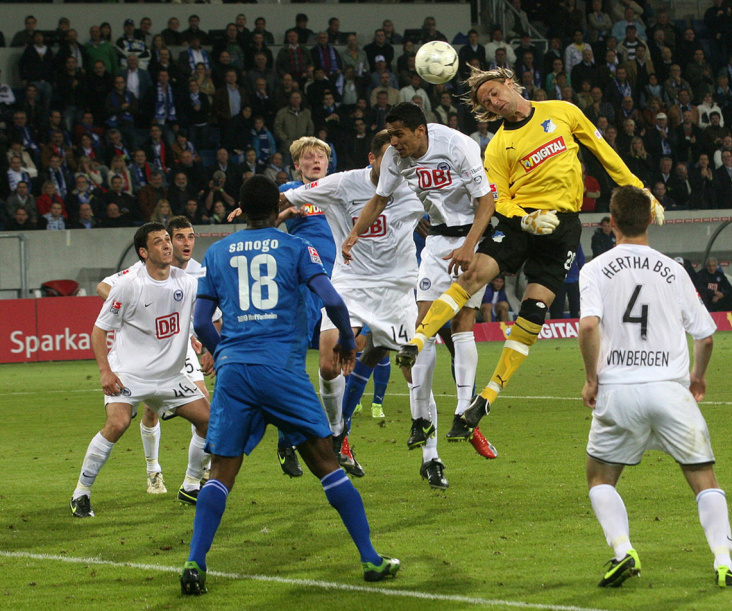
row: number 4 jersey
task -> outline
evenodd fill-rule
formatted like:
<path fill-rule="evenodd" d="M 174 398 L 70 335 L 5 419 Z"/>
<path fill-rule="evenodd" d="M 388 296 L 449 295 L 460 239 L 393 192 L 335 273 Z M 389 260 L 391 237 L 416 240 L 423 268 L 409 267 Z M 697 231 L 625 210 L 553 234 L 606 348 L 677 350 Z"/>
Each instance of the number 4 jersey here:
<path fill-rule="evenodd" d="M 715 323 L 703 305 L 685 269 L 672 259 L 645 245 L 621 244 L 597 257 L 583 267 L 580 273 L 581 306 L 582 318 L 593 316 L 600 318 L 602 338 L 598 368 L 598 379 L 600 384 L 626 384 L 665 381 L 676 381 L 689 386 L 689 352 L 685 332 L 695 339 L 702 339 L 713 334 L 716 329 Z"/>
<path fill-rule="evenodd" d="M 196 292 L 196 280 L 181 269 L 171 267 L 169 279 L 162 281 L 152 279 L 143 265 L 123 275 L 111 290 L 94 325 L 106 331 L 115 330 L 115 339 L 108 357 L 111 370 L 119 374 L 125 373 L 146 379 L 165 379 L 179 375 L 184 366 L 190 338 L 191 319 Z"/>
<path fill-rule="evenodd" d="M 202 275 L 199 279 L 198 296 L 216 301 L 223 314 L 221 340 L 215 354 L 216 368 L 231 363 L 263 364 L 290 370 L 303 368 L 308 341 L 307 316 L 300 285 L 317 275 L 326 273 L 317 250 L 306 241 L 273 228 L 240 230 L 210 246 L 204 257 Z"/>

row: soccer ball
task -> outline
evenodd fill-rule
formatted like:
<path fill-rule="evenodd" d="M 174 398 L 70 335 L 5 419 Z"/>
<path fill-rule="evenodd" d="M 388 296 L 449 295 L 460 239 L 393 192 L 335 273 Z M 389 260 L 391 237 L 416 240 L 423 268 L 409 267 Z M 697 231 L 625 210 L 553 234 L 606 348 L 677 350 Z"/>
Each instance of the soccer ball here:
<path fill-rule="evenodd" d="M 422 79 L 432 84 L 439 84 L 444 83 L 452 79 L 458 71 L 458 55 L 454 48 L 446 42 L 438 41 L 432 41 L 421 46 L 418 51 L 415 58 L 415 63 L 416 71 Z"/>

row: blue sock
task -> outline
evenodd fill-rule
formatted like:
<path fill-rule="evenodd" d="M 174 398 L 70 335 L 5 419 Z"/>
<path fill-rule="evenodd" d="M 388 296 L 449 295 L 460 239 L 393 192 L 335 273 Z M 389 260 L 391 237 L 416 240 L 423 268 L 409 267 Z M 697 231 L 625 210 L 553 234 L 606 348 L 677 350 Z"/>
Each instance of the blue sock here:
<path fill-rule="evenodd" d="M 360 358 L 363 353 L 363 351 L 357 351 L 356 354 L 356 361 L 358 362 Z M 350 373 L 347 377 L 346 375 L 345 378 L 346 383 L 347 383 L 350 377 Z"/>
<path fill-rule="evenodd" d="M 282 431 L 278 429 L 278 449 L 284 449 L 293 445 Z"/>
<path fill-rule="evenodd" d="M 210 548 L 217 530 L 220 524 L 226 505 L 227 497 L 229 492 L 225 485 L 216 479 L 211 479 L 201 488 L 197 500 L 192 539 L 191 538 L 189 561 L 195 561 L 202 570 L 206 571 L 206 555 Z"/>
<path fill-rule="evenodd" d="M 348 430 L 350 430 L 350 424 L 352 416 L 357 405 L 361 400 L 368 380 L 373 370 L 360 361 L 357 361 L 353 371 L 349 377 L 347 382 L 343 400 L 342 409 L 343 417 Z"/>
<path fill-rule="evenodd" d="M 361 497 L 358 492 L 342 469 L 338 469 L 321 479 L 324 491 L 329 502 L 339 513 L 342 520 L 360 553 L 362 562 L 370 562 L 377 565 L 381 563 L 382 559 L 373 547 L 370 538 L 370 529 Z"/>
<path fill-rule="evenodd" d="M 390 356 L 387 354 L 377 365 L 373 373 L 374 389 L 373 403 L 379 404 L 383 404 L 383 399 L 389 382 L 391 371 L 391 367 Z"/>

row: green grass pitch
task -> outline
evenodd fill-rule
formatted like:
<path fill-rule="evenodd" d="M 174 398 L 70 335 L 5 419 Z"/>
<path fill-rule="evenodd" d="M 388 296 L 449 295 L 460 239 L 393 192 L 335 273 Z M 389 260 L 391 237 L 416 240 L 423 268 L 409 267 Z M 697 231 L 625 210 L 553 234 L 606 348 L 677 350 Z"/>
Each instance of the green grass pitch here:
<path fill-rule="evenodd" d="M 92 497 L 96 519 L 75 520 L 67 507 L 88 442 L 103 423 L 102 395 L 94 362 L 0 365 L 0 434 L 5 480 L 0 497 L 0 609 L 274 609 L 442 609 L 707 610 L 732 609 L 732 593 L 713 586 L 712 557 L 699 524 L 694 499 L 674 461 L 660 452 L 648 453 L 640 466 L 626 470 L 619 487 L 630 513 L 631 538 L 643 561 L 642 576 L 613 591 L 595 587 L 611 554 L 592 512 L 584 479 L 585 443 L 591 415 L 579 399 L 584 376 L 575 340 L 541 340 L 481 427 L 501 453 L 496 461 L 483 460 L 466 444 L 448 444 L 444 439 L 456 401 L 446 348 L 440 346 L 434 387 L 440 414 L 440 451 L 451 486 L 444 494 L 433 491 L 419 478 L 420 452 L 405 449 L 410 422 L 406 384 L 395 367 L 384 405 L 385 421 L 370 418 L 370 384 L 362 413 L 355 416 L 351 441 L 367 475 L 355 483 L 363 497 L 377 550 L 403 560 L 398 578 L 377 584 L 364 583 L 355 548 L 312 475 L 292 480 L 282 474 L 275 455 L 276 435 L 272 429 L 244 465 L 209 557 L 209 595 L 188 600 L 180 596 L 176 573 L 187 556 L 194 510 L 174 503 L 174 495 L 184 476 L 190 426 L 176 419 L 162 424 L 161 460 L 169 494 L 156 497 L 145 494 L 145 465 L 137 420 L 119 443 L 95 484 Z M 711 432 L 721 487 L 732 491 L 732 448 L 728 416 L 732 403 L 732 334 L 718 334 L 703 409 Z M 479 385 L 487 382 L 502 345 L 480 344 Z M 316 354 L 309 354 L 309 372 L 316 378 Z"/>

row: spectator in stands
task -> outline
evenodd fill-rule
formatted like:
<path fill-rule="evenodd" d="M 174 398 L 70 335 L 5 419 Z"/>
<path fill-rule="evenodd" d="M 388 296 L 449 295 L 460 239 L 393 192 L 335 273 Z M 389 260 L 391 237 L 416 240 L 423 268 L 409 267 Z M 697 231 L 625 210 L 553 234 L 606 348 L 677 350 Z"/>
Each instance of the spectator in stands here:
<path fill-rule="evenodd" d="M 598 48 L 602 48 L 607 37 L 611 34 L 612 28 L 612 21 L 610 17 L 602 8 L 602 0 L 593 0 L 591 10 L 587 17 L 588 33 L 588 41 L 594 45 L 598 43 Z"/>
<path fill-rule="evenodd" d="M 176 134 L 174 143 L 172 144 L 171 149 L 173 156 L 173 160 L 175 164 L 180 163 L 182 155 L 185 151 L 191 152 L 191 158 L 197 163 L 201 163 L 201 158 L 194 144 L 189 140 L 187 132 L 184 130 L 179 130 Z"/>
<path fill-rule="evenodd" d="M 294 28 L 292 28 L 298 36 L 298 44 L 305 45 L 313 44 L 314 42 L 315 35 L 313 31 L 307 27 L 309 19 L 307 15 L 303 13 L 297 13 L 295 20 L 296 24 Z M 287 43 L 287 35 L 285 41 Z"/>
<path fill-rule="evenodd" d="M 570 80 L 575 91 L 579 93 L 581 90 L 582 81 L 589 81 L 590 87 L 595 86 L 599 86 L 600 82 L 599 77 L 598 68 L 594 61 L 593 49 L 587 44 L 582 52 L 582 61 L 573 67 L 570 76 Z"/>
<path fill-rule="evenodd" d="M 133 196 L 123 190 L 123 177 L 114 174 L 110 180 L 110 188 L 102 197 L 103 208 L 99 216 L 103 219 L 109 214 L 109 206 L 113 204 L 116 212 L 119 216 L 120 211 L 127 211 L 128 218 L 133 216 L 136 218 L 139 216 L 136 201 Z"/>
<path fill-rule="evenodd" d="M 144 105 L 148 109 L 150 121 L 159 127 L 163 138 L 168 144 L 172 144 L 174 132 L 178 129 L 179 120 L 174 86 L 171 81 L 169 72 L 164 69 L 160 69 L 157 73 L 156 82 L 155 86 L 150 91 Z"/>
<path fill-rule="evenodd" d="M 182 37 L 182 43 L 191 45 L 193 38 L 197 36 L 201 45 L 210 45 L 210 40 L 208 34 L 200 28 L 200 17 L 195 14 L 189 16 L 188 21 L 189 27 L 181 33 Z"/>
<path fill-rule="evenodd" d="M 25 19 L 25 29 L 21 30 L 14 35 L 10 43 L 10 47 L 23 48 L 33 43 L 37 23 L 36 18 L 32 15 L 28 15 Z"/>
<path fill-rule="evenodd" d="M 256 56 L 261 53 L 265 55 L 266 59 L 266 67 L 267 71 L 274 71 L 274 66 L 275 64 L 272 52 L 267 46 L 264 36 L 260 33 L 254 32 L 251 37 L 249 45 L 247 46 L 245 58 L 245 69 L 250 70 L 256 63 Z"/>
<path fill-rule="evenodd" d="M 488 63 L 495 62 L 496 58 L 496 51 L 499 49 L 504 49 L 506 53 L 507 62 L 512 66 L 516 63 L 516 55 L 511 45 L 504 40 L 503 32 L 500 27 L 495 27 L 491 33 L 491 42 L 487 43 L 485 47 L 486 51 L 486 60 Z"/>
<path fill-rule="evenodd" d="M 175 17 L 171 17 L 168 21 L 167 26 L 161 33 L 162 38 L 167 46 L 179 46 L 183 44 L 183 37 L 181 32 L 179 32 L 180 24 L 179 19 Z"/>
<path fill-rule="evenodd" d="M 157 203 L 153 212 L 151 215 L 150 220 L 152 222 L 158 222 L 166 225 L 168 221 L 172 216 L 171 206 L 168 200 L 164 199 L 160 199 Z"/>
<path fill-rule="evenodd" d="M 86 177 L 89 184 L 92 188 L 97 188 L 103 186 L 104 178 L 100 169 L 102 164 L 93 160 L 87 156 L 81 156 L 77 158 L 77 170 L 76 175 L 82 175 Z M 82 143 L 86 137 L 86 135 L 82 137 Z"/>
<path fill-rule="evenodd" d="M 102 211 L 103 205 L 102 191 L 89 182 L 87 178 L 84 174 L 78 174 L 74 176 L 75 188 L 69 193 L 65 199 L 65 208 L 68 214 L 69 220 L 76 220 L 79 215 L 80 209 L 83 204 L 89 204 L 92 210 L 98 213 Z"/>
<path fill-rule="evenodd" d="M 181 171 L 175 172 L 172 185 L 168 190 L 169 202 L 174 214 L 182 214 L 185 209 L 187 202 L 192 199 L 196 200 L 198 195 L 195 189 L 189 184 L 187 174 Z"/>
<path fill-rule="evenodd" d="M 60 105 L 63 110 L 63 117 L 67 129 L 71 130 L 80 117 L 83 109 L 86 105 L 86 99 L 88 87 L 86 76 L 79 68 L 76 58 L 72 56 L 68 56 L 65 60 L 61 71 L 57 74 L 56 81 L 57 85 L 55 94 Z"/>
<path fill-rule="evenodd" d="M 286 43 L 278 53 L 275 64 L 278 75 L 282 78 L 285 74 L 289 74 L 296 80 L 303 83 L 307 77 L 307 68 L 312 65 L 312 57 L 306 48 L 298 42 L 298 35 L 295 29 L 290 29 L 286 34 Z"/>
<path fill-rule="evenodd" d="M 242 108 L 249 105 L 248 95 L 245 89 L 237 84 L 237 71 L 232 68 L 225 72 L 225 84 L 216 91 L 213 104 L 213 112 L 221 128 L 224 130 L 231 119 L 239 114 Z"/>
<path fill-rule="evenodd" d="M 24 93 L 25 99 L 21 108 L 25 113 L 28 120 L 28 125 L 32 126 L 39 133 L 48 114 L 41 104 L 40 101 L 39 91 L 35 85 L 29 84 L 26 88 Z"/>
<path fill-rule="evenodd" d="M 732 286 L 720 266 L 716 257 L 710 256 L 705 263 L 705 267 L 697 272 L 697 286 L 703 301 L 708 310 L 712 312 L 719 311 L 723 311 L 732 309 Z"/>
<path fill-rule="evenodd" d="M 582 212 L 594 212 L 596 208 L 596 202 L 601 194 L 601 190 L 599 182 L 592 176 L 587 173 L 585 164 L 581 163 L 583 178 L 583 203 L 581 209 Z"/>
<path fill-rule="evenodd" d="M 468 65 L 473 58 L 478 60 L 480 69 L 485 70 L 487 66 L 486 54 L 485 47 L 479 44 L 479 36 L 477 30 L 471 29 L 468 33 L 468 44 L 462 46 L 458 52 L 459 64 L 459 77 L 464 80 L 469 76 L 469 70 Z"/>
<path fill-rule="evenodd" d="M 94 125 L 103 125 L 106 118 L 106 112 L 105 103 L 107 96 L 114 88 L 114 78 L 102 60 L 98 60 L 94 63 L 92 72 L 87 77 L 87 90 L 86 94 L 87 102 L 87 106 L 92 112 Z"/>
<path fill-rule="evenodd" d="M 289 158 L 289 150 L 291 143 L 303 136 L 312 136 L 314 132 L 314 126 L 309 109 L 302 108 L 302 97 L 300 93 L 296 91 L 290 94 L 289 106 L 279 110 L 276 115 L 274 123 L 274 134 L 279 143 L 279 149 L 287 161 Z"/>
<path fill-rule="evenodd" d="M 118 57 L 114 47 L 101 37 L 101 28 L 95 25 L 90 27 L 90 40 L 85 46 L 87 65 L 87 72 L 92 72 L 97 61 L 100 61 L 105 65 L 106 71 L 115 76 L 119 70 Z"/>
<path fill-rule="evenodd" d="M 717 206 L 721 208 L 729 208 L 732 201 L 732 150 L 727 149 L 723 149 L 721 155 L 722 165 L 716 169 L 715 173 L 716 191 L 716 198 Z"/>
<path fill-rule="evenodd" d="M 5 208 L 6 214 L 9 219 L 15 217 L 16 210 L 20 209 L 24 210 L 31 221 L 35 223 L 37 219 L 37 210 L 34 196 L 30 192 L 28 182 L 22 180 L 17 182 L 15 190 L 10 194 L 5 203 Z"/>
<path fill-rule="evenodd" d="M 20 110 L 13 112 L 13 124 L 10 129 L 8 134 L 11 141 L 14 139 L 22 143 L 23 147 L 28 151 L 36 165 L 40 165 L 40 154 L 41 150 L 38 135 L 35 129 L 27 124 L 27 117 L 25 111 Z"/>
<path fill-rule="evenodd" d="M 417 95 L 421 96 L 425 102 L 425 108 L 431 111 L 431 105 L 426 91 L 423 87 L 423 82 L 421 78 L 418 74 L 413 74 L 409 85 L 399 90 L 399 102 L 411 102 L 413 97 Z"/>
<path fill-rule="evenodd" d="M 178 61 L 183 78 L 190 76 L 194 71 L 197 64 L 202 63 L 208 72 L 212 69 L 211 59 L 208 52 L 202 48 L 202 38 L 200 34 L 191 35 L 188 49 L 181 52 Z M 241 60 L 241 50 L 237 59 L 239 64 L 234 60 L 234 56 L 230 55 L 232 66 L 239 69 L 243 67 Z"/>
<path fill-rule="evenodd" d="M 203 215 L 202 210 L 197 199 L 193 198 L 187 201 L 182 214 L 190 220 L 192 224 L 197 225 L 207 223 L 209 219 Z"/>
<path fill-rule="evenodd" d="M 36 207 L 40 227 L 40 218 L 52 211 L 54 205 L 58 205 L 59 209 L 58 214 L 67 219 L 69 218 L 65 205 L 64 198 L 60 195 L 54 182 L 48 180 L 42 183 L 41 194 L 36 200 Z"/>
<path fill-rule="evenodd" d="M 168 76 L 168 80 L 175 91 L 183 81 L 183 76 L 179 64 L 172 61 L 170 50 L 166 49 L 160 49 L 157 60 L 151 61 L 148 68 L 154 87 L 158 81 L 158 76 L 161 71 L 166 71 Z M 204 65 L 204 73 L 206 71 Z"/>
<path fill-rule="evenodd" d="M 437 30 L 435 17 L 431 16 L 426 16 L 423 22 L 421 38 L 420 42 L 423 44 L 434 41 L 439 41 L 448 42 L 446 37 L 441 31 Z"/>
<path fill-rule="evenodd" d="M 78 219 L 72 223 L 70 227 L 72 229 L 93 229 L 99 227 L 99 221 L 94 216 L 92 206 L 88 203 L 83 203 L 79 206 Z"/>
<path fill-rule="evenodd" d="M 218 58 L 221 52 L 226 51 L 229 55 L 231 62 L 229 64 L 239 70 L 245 69 L 245 52 L 238 37 L 239 33 L 234 23 L 230 23 L 226 26 L 224 38 L 215 40 L 212 51 L 212 56 L 214 60 Z M 189 56 L 187 57 L 182 56 L 180 60 L 186 62 L 190 65 L 190 61 L 194 59 L 194 64 L 187 72 L 192 73 L 195 68 L 196 63 L 195 58 Z"/>
<path fill-rule="evenodd" d="M 710 126 L 712 123 L 711 114 L 716 112 L 718 117 L 717 124 L 717 128 L 724 129 L 724 120 L 722 116 L 722 112 L 720 107 L 714 100 L 712 92 L 706 92 L 702 97 L 702 102 L 697 107 L 699 114 L 699 127 L 703 130 Z"/>
<path fill-rule="evenodd" d="M 649 82 L 649 76 L 655 73 L 655 69 L 653 63 L 648 57 L 647 48 L 641 44 L 635 50 L 635 57 L 624 62 L 622 66 L 626 71 L 627 77 L 634 91 L 639 93 L 644 91 Z"/>
<path fill-rule="evenodd" d="M 48 166 L 43 170 L 42 175 L 43 180 L 50 182 L 54 185 L 55 192 L 61 199 L 65 198 L 68 192 L 73 188 L 73 184 L 70 173 L 62 166 L 62 159 L 59 154 L 54 153 L 49 156 Z"/>
<path fill-rule="evenodd" d="M 635 92 L 627 79 L 627 74 L 624 67 L 617 67 L 615 76 L 610 82 L 605 92 L 605 97 L 615 110 L 615 116 L 621 116 L 621 111 L 622 101 L 627 97 L 635 98 Z"/>
<path fill-rule="evenodd" d="M 632 138 L 630 146 L 629 153 L 622 155 L 623 159 L 631 172 L 639 178 L 646 186 L 650 186 L 654 170 L 654 165 L 652 159 L 645 149 L 642 137 L 637 136 Z"/>
<path fill-rule="evenodd" d="M 164 140 L 162 126 L 154 124 L 150 127 L 148 140 L 140 147 L 145 153 L 146 159 L 153 168 L 153 169 L 163 173 L 163 181 L 174 163 L 174 155 L 171 149 L 171 145 Z"/>
<path fill-rule="evenodd" d="M 127 55 L 127 67 L 121 71 L 120 75 L 124 78 L 128 92 L 133 94 L 138 101 L 146 98 L 153 85 L 152 80 L 148 71 L 140 68 L 138 57 L 134 54 Z"/>
<path fill-rule="evenodd" d="M 251 36 L 251 31 L 247 27 L 247 16 L 243 13 L 239 13 L 235 19 L 235 25 L 237 32 L 237 37 L 242 48 L 244 48 L 249 44 Z"/>
<path fill-rule="evenodd" d="M 689 83 L 681 77 L 681 67 L 677 64 L 672 64 L 670 68 L 670 76 L 663 84 L 666 102 L 669 106 L 677 103 L 681 91 L 691 92 L 691 87 Z"/>
<path fill-rule="evenodd" d="M 189 138 L 192 144 L 197 148 L 207 148 L 210 137 L 209 119 L 211 107 L 208 96 L 202 93 L 199 86 L 198 81 L 195 77 L 188 78 L 188 92 L 180 98 L 180 103 L 183 120 L 188 129 Z"/>
<path fill-rule="evenodd" d="M 28 45 L 18 61 L 19 74 L 24 87 L 33 84 L 39 91 L 45 114 L 49 112 L 53 91 L 53 83 L 55 79 L 55 65 L 53 51 L 46 45 L 43 33 L 39 31 L 34 31 L 32 44 Z"/>
<path fill-rule="evenodd" d="M 112 158 L 106 178 L 106 187 L 112 188 L 112 181 L 114 177 L 119 177 L 122 181 L 122 190 L 131 196 L 135 190 L 135 183 L 133 182 L 132 175 L 127 166 L 127 161 L 126 157 L 120 154 Z M 142 174 L 145 185 L 147 184 L 148 174 L 152 171 L 146 163 Z M 140 151 L 140 157 L 144 159 L 144 152 Z M 138 190 L 143 185 L 139 184 Z"/>
<path fill-rule="evenodd" d="M 125 164 L 131 163 L 133 158 L 131 151 L 135 150 L 136 147 L 128 147 L 126 143 L 123 140 L 120 131 L 114 128 L 107 131 L 108 141 L 105 160 L 107 166 L 110 166 L 113 159 L 119 156 L 124 160 Z"/>
<path fill-rule="evenodd" d="M 508 322 L 510 319 L 510 305 L 505 290 L 505 280 L 503 275 L 499 275 L 488 283 L 481 305 L 480 311 L 483 322 Z"/>
<path fill-rule="evenodd" d="M 678 127 L 683 121 L 683 113 L 687 111 L 691 112 L 692 117 L 692 121 L 696 126 L 699 122 L 699 112 L 696 106 L 691 103 L 691 90 L 683 89 L 678 92 L 678 101 L 670 107 L 669 106 L 668 115 L 671 126 L 674 129 Z"/>
<path fill-rule="evenodd" d="M 37 229 L 36 223 L 29 216 L 27 211 L 22 208 L 18 208 L 12 218 L 6 223 L 5 230 L 8 231 L 28 231 Z"/>
<path fill-rule="evenodd" d="M 710 165 L 710 161 L 709 156 L 705 153 L 701 153 L 698 158 L 697 162 L 691 171 L 690 179 L 692 187 L 692 193 L 690 209 L 707 209 L 716 208 L 716 193 L 715 174 Z"/>
<path fill-rule="evenodd" d="M 451 93 L 447 91 L 443 91 L 440 95 L 439 104 L 434 109 L 440 123 L 444 125 L 448 125 L 448 117 L 452 114 L 458 114 L 457 108 L 454 106 Z M 378 129 L 373 131 L 379 131 Z"/>
<path fill-rule="evenodd" d="M 164 177 L 161 171 L 153 170 L 150 175 L 149 183 L 141 188 L 137 195 L 137 206 L 142 219 L 146 222 L 150 220 L 151 216 L 155 209 L 159 200 L 163 199 L 168 200 L 167 189 L 164 185 Z"/>
<path fill-rule="evenodd" d="M 711 124 L 703 130 L 703 147 L 707 150 L 712 151 L 718 149 L 715 153 L 715 167 L 721 166 L 721 150 L 724 148 L 725 138 L 729 137 L 730 131 L 725 127 L 721 127 L 720 123 L 722 119 L 716 111 L 711 113 Z M 719 152 L 719 159 L 717 160 L 717 152 Z"/>
<path fill-rule="evenodd" d="M 560 39 L 555 37 L 549 40 L 549 47 L 543 57 L 543 71 L 547 76 L 552 72 L 555 65 L 555 61 L 559 59 L 562 64 L 562 68 L 556 72 L 563 71 L 563 62 L 562 43 Z"/>
<path fill-rule="evenodd" d="M 642 47 L 648 51 L 646 44 L 638 37 L 636 27 L 632 25 L 627 26 L 624 39 L 618 44 L 617 51 L 621 61 L 624 62 L 632 61 L 636 57 L 638 49 Z"/>
<path fill-rule="evenodd" d="M 59 130 L 54 130 L 51 135 L 49 142 L 42 146 L 41 163 L 43 168 L 49 167 L 52 155 L 56 155 L 60 158 L 62 169 L 67 173 L 75 172 L 76 167 L 76 163 L 71 146 L 65 144 L 63 133 Z"/>
<path fill-rule="evenodd" d="M 703 144 L 703 134 L 701 129 L 694 124 L 691 110 L 683 110 L 683 122 L 676 128 L 675 133 L 677 144 L 677 160 L 686 163 L 693 163 L 698 157 L 701 152 Z"/>
<path fill-rule="evenodd" d="M 495 52 L 494 60 L 489 65 L 490 69 L 501 68 L 513 70 L 514 66 L 509 63 L 508 56 L 505 48 L 498 48 Z"/>
<path fill-rule="evenodd" d="M 104 217 L 100 222 L 100 227 L 105 228 L 115 228 L 128 227 L 132 226 L 132 221 L 131 216 L 127 213 L 122 212 L 117 204 L 112 202 L 107 205 Z"/>
<path fill-rule="evenodd" d="M 370 131 L 376 133 L 385 128 L 386 122 L 386 117 L 392 108 L 388 103 L 388 97 L 385 91 L 382 91 L 377 94 L 376 104 L 371 109 L 369 116 L 368 123 L 370 126 Z"/>
<path fill-rule="evenodd" d="M 128 167 L 132 180 L 132 186 L 133 192 L 136 196 L 142 187 L 148 185 L 153 171 L 154 171 L 153 167 L 148 163 L 146 154 L 144 150 L 139 149 L 133 153 L 133 161 Z"/>
<path fill-rule="evenodd" d="M 243 152 L 241 163 L 240 163 L 242 175 L 245 176 L 249 174 L 253 175 L 258 173 L 259 167 L 256 151 L 251 147 L 247 147 Z"/>
<path fill-rule="evenodd" d="M 564 60 L 565 72 L 570 75 L 574 66 L 575 66 L 583 61 L 583 53 L 585 49 L 591 49 L 590 45 L 584 41 L 584 34 L 582 29 L 575 29 L 573 33 L 573 39 L 571 44 L 566 47 L 564 54 Z"/>
<path fill-rule="evenodd" d="M 115 128 L 122 134 L 124 138 L 132 147 L 136 146 L 137 137 L 135 127 L 136 119 L 138 119 L 138 101 L 135 95 L 127 90 L 125 76 L 119 75 L 114 80 L 114 88 L 107 96 L 105 103 L 106 125 L 111 128 Z"/>
<path fill-rule="evenodd" d="M 616 237 L 611 226 L 610 217 L 605 216 L 601 220 L 599 227 L 597 227 L 593 234 L 591 241 L 591 247 L 594 258 L 614 247 L 616 243 Z"/>
<path fill-rule="evenodd" d="M 78 32 L 74 29 L 69 29 L 66 34 L 65 38 L 60 42 L 56 56 L 56 60 L 57 70 L 61 70 L 69 57 L 73 57 L 76 61 L 77 69 L 81 70 L 87 64 L 86 59 L 86 52 L 84 48 L 78 41 Z"/>
<path fill-rule="evenodd" d="M 254 22 L 255 27 L 251 32 L 252 40 L 255 34 L 260 34 L 264 37 L 264 41 L 266 45 L 274 45 L 274 38 L 273 34 L 266 29 L 266 21 L 264 17 L 257 17 Z"/>
<path fill-rule="evenodd" d="M 124 21 L 123 28 L 123 35 L 116 40 L 116 49 L 120 57 L 120 66 L 123 68 L 127 66 L 127 57 L 131 54 L 135 54 L 139 61 L 139 65 L 145 70 L 151 58 L 151 54 L 144 40 L 137 37 L 135 28 L 135 24 L 133 20 L 128 18 Z"/>
<path fill-rule="evenodd" d="M 623 18 L 615 23 L 612 29 L 612 34 L 616 39 L 621 40 L 625 38 L 627 26 L 634 26 L 637 32 L 637 36 L 644 41 L 647 39 L 645 27 L 639 16 L 631 6 L 626 6 L 623 14 Z"/>
<path fill-rule="evenodd" d="M 213 167 L 209 169 L 209 188 L 210 188 L 216 172 L 222 172 L 224 177 L 223 187 L 226 193 L 231 196 L 238 195 L 241 184 L 241 173 L 238 166 L 234 163 L 230 161 L 230 157 L 228 151 L 222 147 L 216 152 L 216 161 Z"/>
<path fill-rule="evenodd" d="M 394 45 L 403 44 L 404 40 L 402 36 L 396 32 L 393 22 L 389 19 L 385 19 L 382 23 L 382 28 L 384 31 L 387 44 Z"/>
<path fill-rule="evenodd" d="M 102 38 L 111 44 L 112 38 L 112 33 L 111 26 L 107 21 L 100 23 L 100 34 Z"/>
<path fill-rule="evenodd" d="M 376 57 L 383 56 L 386 63 L 386 67 L 390 72 L 392 69 L 392 63 L 394 59 L 394 48 L 386 40 L 386 35 L 383 29 L 379 28 L 374 33 L 373 41 L 367 45 L 363 49 L 366 54 L 369 65 L 369 72 L 376 72 Z"/>
<path fill-rule="evenodd" d="M 342 52 L 341 57 L 343 62 L 344 70 L 349 67 L 353 68 L 356 78 L 362 80 L 366 78 L 370 72 L 368 62 L 368 58 L 365 51 L 358 46 L 358 41 L 356 33 L 349 33 L 346 38 L 346 49 Z"/>
<path fill-rule="evenodd" d="M 692 60 L 684 69 L 683 76 L 689 83 L 693 94 L 692 99 L 700 101 L 705 93 L 714 91 L 715 86 L 711 68 L 706 59 L 705 54 L 703 49 L 698 49 L 694 51 Z"/>
<path fill-rule="evenodd" d="M 392 86 L 392 76 L 388 71 L 384 70 L 379 76 L 380 78 L 380 82 L 378 86 L 371 90 L 370 101 L 371 107 L 376 104 L 378 93 L 384 91 L 387 95 L 387 103 L 392 106 L 398 104 L 401 100 L 400 91 Z"/>
<path fill-rule="evenodd" d="M 192 151 L 188 150 L 183 150 L 181 154 L 180 160 L 173 168 L 171 172 L 173 176 L 182 173 L 186 175 L 188 185 L 194 192 L 198 192 L 202 190 L 205 182 L 204 171 L 199 161 L 194 158 Z"/>
<path fill-rule="evenodd" d="M 234 198 L 226 191 L 225 186 L 227 178 L 225 173 L 217 169 L 213 174 L 209 184 L 208 192 L 204 201 L 205 214 L 210 217 L 214 216 L 215 207 L 217 203 L 224 206 L 224 218 L 227 210 L 233 209 L 235 202 Z M 216 222 L 218 223 L 223 222 L 219 216 Z"/>
<path fill-rule="evenodd" d="M 672 174 L 673 166 L 673 161 L 671 157 L 667 156 L 662 156 L 658 162 L 658 168 L 653 179 L 653 183 L 662 182 L 666 187 L 668 191 L 673 190 L 673 186 L 674 178 Z"/>
<path fill-rule="evenodd" d="M 287 173 L 287 169 L 284 165 L 284 159 L 281 153 L 275 151 L 275 152 L 271 154 L 267 164 L 263 170 L 263 174 L 275 182 L 278 175 L 281 171 Z"/>
<path fill-rule="evenodd" d="M 660 159 L 663 155 L 670 159 L 675 155 L 677 142 L 676 141 L 675 133 L 669 129 L 667 115 L 662 112 L 658 112 L 655 118 L 655 126 L 648 129 L 646 133 L 645 144 L 646 149 L 654 159 Z"/>
<path fill-rule="evenodd" d="M 277 82 L 277 75 L 272 65 L 268 63 L 267 55 L 262 52 L 256 52 L 253 63 L 246 75 L 244 82 L 245 86 L 250 94 L 254 94 L 258 90 L 257 85 L 257 81 L 261 79 L 265 82 L 264 92 L 267 97 L 271 96 L 275 89 Z M 273 110 L 268 102 L 266 112 Z"/>
<path fill-rule="evenodd" d="M 342 73 L 343 67 L 342 60 L 338 51 L 333 45 L 328 42 L 328 32 L 319 32 L 316 38 L 317 44 L 310 51 L 313 65 L 316 69 L 321 68 L 324 72 L 327 78 L 335 83 Z"/>

